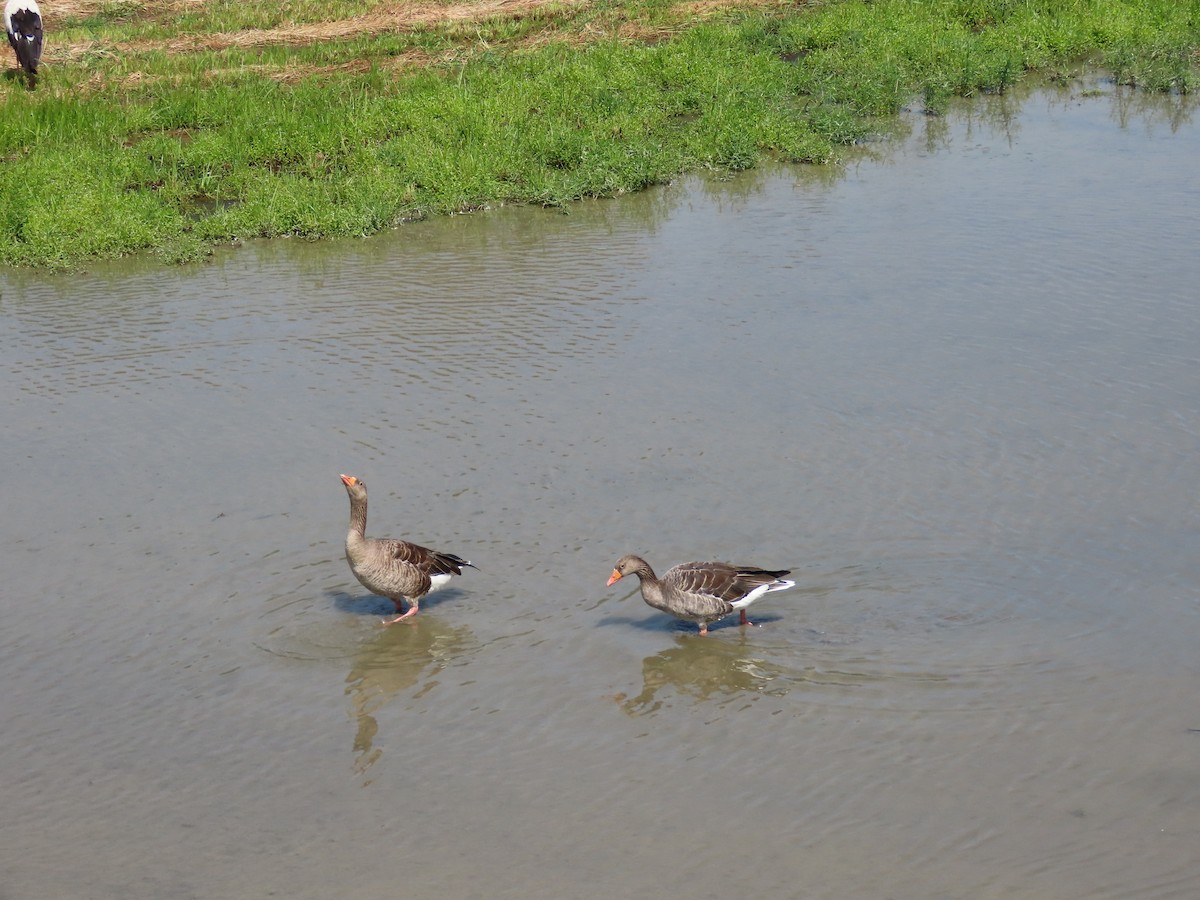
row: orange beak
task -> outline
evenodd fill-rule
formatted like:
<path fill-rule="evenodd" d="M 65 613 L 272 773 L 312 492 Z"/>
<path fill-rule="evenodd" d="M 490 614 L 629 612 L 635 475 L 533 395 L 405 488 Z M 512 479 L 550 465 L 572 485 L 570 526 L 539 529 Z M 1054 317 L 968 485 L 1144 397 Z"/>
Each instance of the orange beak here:
<path fill-rule="evenodd" d="M 352 486 L 357 483 L 357 479 L 353 476 L 349 476 L 342 473 L 339 477 L 345 485 Z"/>
<path fill-rule="evenodd" d="M 623 577 L 621 573 L 618 570 L 614 569 L 610 577 L 607 582 L 606 586 L 610 586 Z"/>

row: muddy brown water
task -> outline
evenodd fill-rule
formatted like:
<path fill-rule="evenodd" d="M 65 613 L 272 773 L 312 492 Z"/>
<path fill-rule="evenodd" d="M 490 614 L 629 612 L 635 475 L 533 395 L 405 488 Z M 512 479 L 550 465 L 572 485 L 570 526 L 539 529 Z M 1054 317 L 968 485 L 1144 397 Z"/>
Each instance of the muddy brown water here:
<path fill-rule="evenodd" d="M 637 196 L 554 211 L 511 209 L 420 224 L 366 241 L 255 244 L 183 271 L 134 260 L 70 276 L 0 275 L 3 446 L 0 896 L 117 898 L 1194 897 L 1200 887 L 1200 495 L 1199 127 L 1184 100 L 1139 96 L 1096 78 L 1067 92 L 1036 90 L 980 101 L 939 119 L 906 114 L 900 138 L 871 145 L 842 167 L 763 170 L 728 179 L 692 178 Z M 633 551 L 659 567 L 706 556 L 793 570 L 797 588 L 759 603 L 756 628 L 721 622 L 705 640 L 605 581 L 616 558 Z M 361 475 L 371 487 L 369 533 L 409 537 L 469 557 L 481 567 L 429 599 L 414 624 L 380 628 L 386 604 L 364 595 L 341 557 L 348 505 L 338 472 Z"/>

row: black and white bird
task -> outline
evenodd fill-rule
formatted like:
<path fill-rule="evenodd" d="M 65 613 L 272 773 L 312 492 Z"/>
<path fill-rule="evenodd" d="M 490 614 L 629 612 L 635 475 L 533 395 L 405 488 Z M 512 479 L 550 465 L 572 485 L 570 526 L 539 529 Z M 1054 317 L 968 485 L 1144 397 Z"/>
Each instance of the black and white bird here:
<path fill-rule="evenodd" d="M 19 65 L 31 75 L 36 75 L 43 46 L 43 26 L 38 3 L 34 0 L 7 0 L 4 9 L 4 18 L 8 40 L 16 54 Z"/>

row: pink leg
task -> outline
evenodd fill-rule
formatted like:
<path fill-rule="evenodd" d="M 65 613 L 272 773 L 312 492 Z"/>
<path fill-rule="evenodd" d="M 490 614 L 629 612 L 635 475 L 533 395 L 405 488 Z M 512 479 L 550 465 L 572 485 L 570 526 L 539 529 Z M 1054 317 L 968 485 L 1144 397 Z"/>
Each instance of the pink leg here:
<path fill-rule="evenodd" d="M 418 602 L 414 601 L 407 612 L 392 619 L 383 621 L 382 624 L 386 626 L 408 619 L 416 615 L 419 611 L 419 607 Z"/>
<path fill-rule="evenodd" d="M 743 626 L 748 625 L 754 624 L 748 620 L 747 615 L 745 609 L 743 609 L 739 611 L 740 613 L 740 620 L 739 624 Z"/>
<path fill-rule="evenodd" d="M 699 634 L 702 636 L 706 636 L 708 632 L 707 623 L 702 622 L 700 625 Z"/>

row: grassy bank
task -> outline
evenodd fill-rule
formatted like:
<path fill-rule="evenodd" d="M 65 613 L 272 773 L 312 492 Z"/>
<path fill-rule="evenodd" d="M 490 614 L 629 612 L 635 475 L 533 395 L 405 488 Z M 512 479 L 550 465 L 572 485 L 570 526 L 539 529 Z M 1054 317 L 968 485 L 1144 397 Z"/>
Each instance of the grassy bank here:
<path fill-rule="evenodd" d="M 153 4 L 111 1 L 47 4 L 47 46 L 42 73 L 32 90 L 13 70 L 0 83 L 0 264 L 57 267 L 149 248 L 172 260 L 196 259 L 218 242 L 258 236 L 368 234 L 408 220 L 501 202 L 550 204 L 638 189 L 697 167 L 746 168 L 768 154 L 796 161 L 828 162 L 842 144 L 879 127 L 916 96 L 935 110 L 952 96 L 1002 90 L 1029 71 L 1064 72 L 1085 57 L 1146 89 L 1191 91 L 1200 83 L 1200 0 L 832 0 L 804 5 L 756 2 L 609 2 L 520 0 L 415 6 L 372 0 L 238 4 L 222 0 L 162 0 Z"/>

